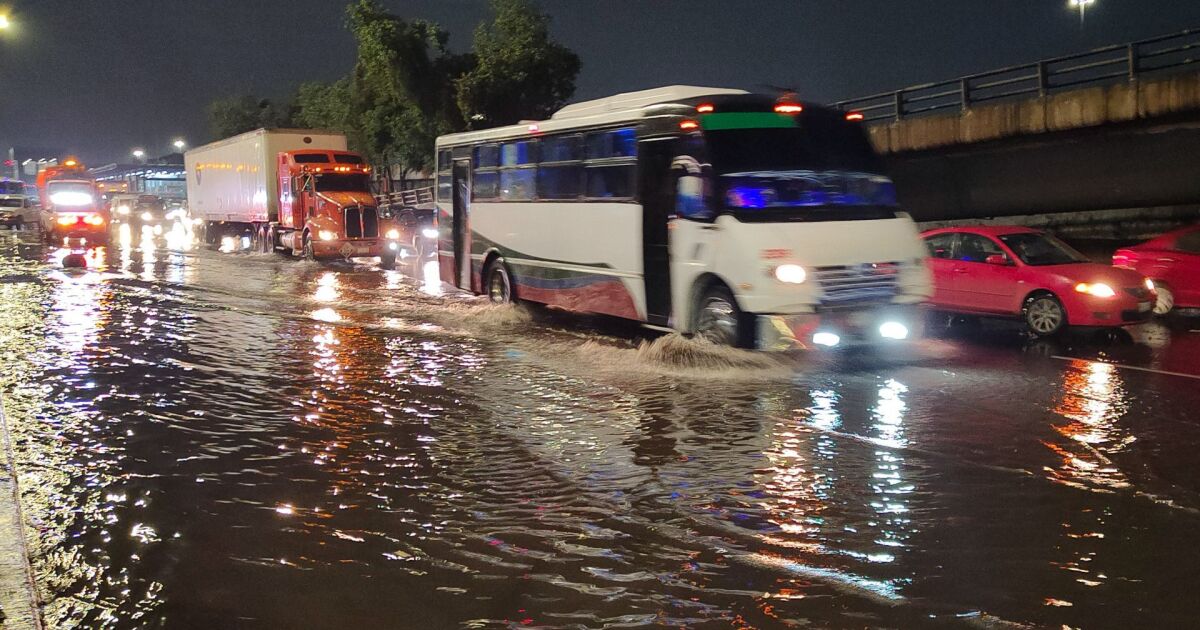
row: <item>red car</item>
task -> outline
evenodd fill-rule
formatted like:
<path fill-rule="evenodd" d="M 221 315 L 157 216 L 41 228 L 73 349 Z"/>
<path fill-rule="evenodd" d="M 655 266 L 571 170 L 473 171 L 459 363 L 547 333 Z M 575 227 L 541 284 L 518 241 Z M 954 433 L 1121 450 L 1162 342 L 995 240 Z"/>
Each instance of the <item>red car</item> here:
<path fill-rule="evenodd" d="M 934 294 L 929 304 L 939 310 L 959 313 L 1022 318 L 1035 335 L 1051 336 L 1069 326 L 1124 326 L 1145 321 L 1150 317 L 1156 298 L 1151 282 L 1139 273 L 1092 262 L 1062 241 L 1033 229 L 1011 226 L 987 226 L 938 229 L 925 232 L 922 236 L 929 250 L 929 265 L 934 279 Z"/>
<path fill-rule="evenodd" d="M 1171 232 L 1136 246 L 1118 250 L 1113 257 L 1113 265 L 1135 270 L 1151 279 L 1157 288 L 1157 299 L 1154 311 L 1158 315 L 1166 315 L 1176 308 L 1200 308 L 1200 225 Z"/>

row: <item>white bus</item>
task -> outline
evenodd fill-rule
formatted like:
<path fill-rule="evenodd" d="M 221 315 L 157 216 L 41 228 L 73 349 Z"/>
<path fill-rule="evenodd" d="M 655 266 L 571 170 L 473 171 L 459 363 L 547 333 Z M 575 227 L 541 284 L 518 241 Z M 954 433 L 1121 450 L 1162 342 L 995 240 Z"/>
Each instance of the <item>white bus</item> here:
<path fill-rule="evenodd" d="M 442 136 L 437 140 L 437 196 L 441 279 L 499 302 L 530 301 L 576 311 L 612 315 L 741 347 L 834 346 L 851 341 L 886 342 L 908 338 L 917 318 L 916 307 L 932 290 L 915 224 L 897 205 L 895 191 L 856 116 L 785 98 L 715 88 L 672 86 L 568 105 L 544 121 Z"/>

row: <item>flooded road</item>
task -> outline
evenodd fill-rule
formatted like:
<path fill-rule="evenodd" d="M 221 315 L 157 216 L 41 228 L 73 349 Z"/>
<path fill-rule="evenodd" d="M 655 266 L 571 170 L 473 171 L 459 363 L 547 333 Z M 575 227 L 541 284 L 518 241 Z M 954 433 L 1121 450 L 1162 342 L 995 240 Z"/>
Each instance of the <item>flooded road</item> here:
<path fill-rule="evenodd" d="M 260 254 L 220 253 L 177 242 L 126 243 L 90 252 L 90 271 L 65 271 L 33 234 L 0 232 L 0 390 L 12 436 L 32 557 L 48 627 L 58 628 L 758 627 L 1186 627 L 1200 615 L 1200 412 L 1200 324 L 1148 325 L 1115 342 L 1031 343 L 1004 325 L 937 332 L 903 357 L 803 355 L 781 357 L 706 350 L 672 336 L 652 340 L 582 322 L 484 305 L 471 297 L 443 294 L 434 267 L 381 271 L 372 264 L 320 265 Z"/>

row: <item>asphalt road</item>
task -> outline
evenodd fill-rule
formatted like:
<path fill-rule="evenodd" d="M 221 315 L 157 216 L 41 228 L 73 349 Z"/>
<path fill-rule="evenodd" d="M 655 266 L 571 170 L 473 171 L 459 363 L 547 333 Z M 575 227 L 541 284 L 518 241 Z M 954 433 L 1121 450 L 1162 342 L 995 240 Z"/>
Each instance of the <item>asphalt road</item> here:
<path fill-rule="evenodd" d="M 1033 343 L 1013 324 L 940 328 L 906 352 L 768 355 L 712 350 L 674 336 L 647 338 L 634 329 L 554 314 L 495 308 L 441 289 L 432 266 L 385 272 L 370 264 L 318 265 L 275 256 L 208 251 L 181 241 L 116 244 L 90 253 L 92 269 L 68 272 L 34 234 L 0 234 L 0 391 L 7 413 L 32 559 L 48 627 L 122 628 L 693 627 L 1186 627 L 1200 616 L 1200 473 L 1200 324 L 1186 320 L 1146 325 L 1109 340 L 1086 335 Z"/>

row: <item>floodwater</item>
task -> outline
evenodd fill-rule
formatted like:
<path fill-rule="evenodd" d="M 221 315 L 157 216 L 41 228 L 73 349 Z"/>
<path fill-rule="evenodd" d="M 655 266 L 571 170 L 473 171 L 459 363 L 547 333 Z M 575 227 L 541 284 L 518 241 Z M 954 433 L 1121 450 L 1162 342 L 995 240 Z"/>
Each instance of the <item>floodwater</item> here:
<path fill-rule="evenodd" d="M 0 389 L 12 434 L 34 564 L 48 626 L 56 628 L 769 627 L 1186 627 L 1200 615 L 1200 379 L 1200 326 L 1153 324 L 1115 341 L 1032 344 L 1004 325 L 937 333 L 902 356 L 719 353 L 674 337 L 646 339 L 622 327 L 492 306 L 442 290 L 433 265 L 383 272 L 370 263 L 322 265 L 273 256 L 205 250 L 179 236 L 90 250 L 90 271 L 62 270 L 62 251 L 40 245 L 34 234 L 0 232 Z"/>

